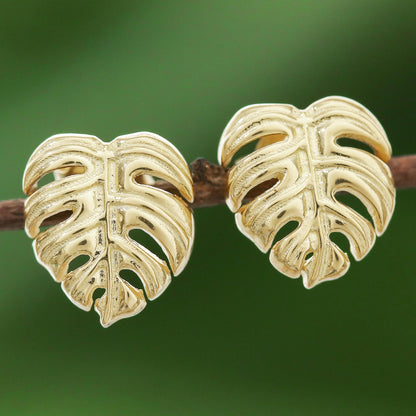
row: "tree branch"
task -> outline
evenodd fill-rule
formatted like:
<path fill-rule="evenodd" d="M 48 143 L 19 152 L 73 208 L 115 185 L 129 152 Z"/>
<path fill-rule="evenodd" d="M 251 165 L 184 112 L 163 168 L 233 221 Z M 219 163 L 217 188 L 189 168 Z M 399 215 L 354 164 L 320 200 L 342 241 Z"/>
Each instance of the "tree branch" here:
<path fill-rule="evenodd" d="M 191 167 L 194 184 L 194 199 L 193 208 L 198 208 L 224 204 L 225 200 L 227 177 L 227 171 L 222 167 L 214 164 L 204 159 L 198 159 L 191 163 Z M 389 164 L 393 174 L 396 189 L 416 188 L 416 155 L 409 155 L 392 158 Z M 14 199 L 12 200 L 0 201 L 0 231 L 9 230 L 16 230 L 24 228 L 24 199 Z M 268 189 L 276 181 L 267 181 L 250 191 L 246 198 L 247 202 Z M 179 194 L 175 187 L 169 183 L 164 181 L 156 181 L 155 186 L 159 188 L 175 194 Z M 46 220 L 44 225 L 52 225 L 57 223 L 68 217 L 68 213 L 60 213 Z"/>

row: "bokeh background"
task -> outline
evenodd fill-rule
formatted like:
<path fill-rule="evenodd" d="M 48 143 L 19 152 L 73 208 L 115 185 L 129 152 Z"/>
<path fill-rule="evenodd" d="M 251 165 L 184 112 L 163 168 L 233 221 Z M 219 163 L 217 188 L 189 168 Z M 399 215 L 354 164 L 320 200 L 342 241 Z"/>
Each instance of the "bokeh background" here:
<path fill-rule="evenodd" d="M 31 243 L 23 231 L 0 232 L 0 415 L 239 415 L 416 415 L 415 379 L 416 353 L 415 190 L 398 191 L 396 212 L 387 231 L 362 263 L 353 262 L 348 275 L 335 282 L 325 283 L 308 292 L 299 280 L 291 280 L 276 272 L 262 253 L 237 231 L 232 214 L 223 206 L 196 210 L 196 242 L 189 265 L 158 300 L 150 303 L 140 315 L 102 330 L 95 312 L 86 313 L 73 306 L 47 273 L 34 259 Z M 37 145 L 52 134 L 64 132 L 90 133 L 108 141 L 119 135 L 142 130 L 157 132 L 175 143 L 189 162 L 201 155 L 215 162 L 218 139 L 229 118 L 243 105 L 265 102 L 288 102 L 302 108 L 321 97 L 336 94 L 354 98 L 371 109 L 384 125 L 396 155 L 416 152 L 414 129 L 416 18 L 413 0 L 264 1 L 210 0 L 149 1 L 6 0 L 0 1 L 0 199 L 22 197 L 21 178 L 27 159 Z"/>

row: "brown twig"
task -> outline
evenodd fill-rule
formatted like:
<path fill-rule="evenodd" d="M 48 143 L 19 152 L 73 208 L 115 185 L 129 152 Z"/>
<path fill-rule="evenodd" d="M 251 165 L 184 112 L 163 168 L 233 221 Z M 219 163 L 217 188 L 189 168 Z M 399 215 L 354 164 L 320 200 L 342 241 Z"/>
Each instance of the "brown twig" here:
<path fill-rule="evenodd" d="M 227 173 L 222 167 L 214 164 L 204 159 L 198 159 L 191 163 L 191 167 L 194 184 L 194 202 L 191 207 L 198 208 L 224 204 L 225 200 Z M 416 155 L 409 155 L 392 158 L 389 164 L 393 174 L 395 185 L 397 189 L 411 188 L 416 188 Z M 24 199 L 16 199 L 12 200 L 0 201 L 0 230 L 16 230 L 24 228 Z M 253 189 L 247 196 L 247 201 L 258 195 L 270 187 L 272 181 L 268 181 Z M 157 181 L 155 185 L 159 188 L 173 193 L 177 193 L 177 189 L 169 183 L 164 181 Z M 52 225 L 57 223 L 67 217 L 67 213 L 61 213 L 49 218 L 44 225 Z"/>

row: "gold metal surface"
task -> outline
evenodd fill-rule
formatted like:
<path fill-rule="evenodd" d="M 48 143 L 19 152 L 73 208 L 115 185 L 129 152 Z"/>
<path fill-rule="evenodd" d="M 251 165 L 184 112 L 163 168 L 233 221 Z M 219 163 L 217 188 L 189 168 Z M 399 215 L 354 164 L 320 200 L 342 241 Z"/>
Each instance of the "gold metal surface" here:
<path fill-rule="evenodd" d="M 381 235 L 385 230 L 393 212 L 395 201 L 395 190 L 390 170 L 386 163 L 391 158 L 391 148 L 383 128 L 372 114 L 364 107 L 351 99 L 333 96 L 317 101 L 304 110 L 285 104 L 262 104 L 245 107 L 236 113 L 225 129 L 220 142 L 218 155 L 220 163 L 225 167 L 229 166 L 236 152 L 249 143 L 259 140 L 256 150 L 236 162 L 229 171 L 227 204 L 236 215 L 236 221 L 240 230 L 265 253 L 271 248 L 270 261 L 276 269 L 293 279 L 302 275 L 305 288 L 311 288 L 321 282 L 337 278 L 345 274 L 349 267 L 348 255 L 330 240 L 331 233 L 342 233 L 348 238 L 351 252 L 356 260 L 360 260 L 369 252 L 375 241 L 375 235 Z M 360 199 L 370 214 L 373 224 L 355 211 L 336 199 L 336 193 L 344 191 Z M 270 180 L 277 180 L 269 189 L 249 203 L 244 204 L 243 200 L 249 191 L 260 184 Z M 373 150 L 374 154 L 357 148 L 342 146 L 336 141 L 341 138 L 348 138 L 363 142 Z M 298 222 L 298 228 L 274 244 L 274 240 L 279 230 L 290 221 Z"/>
<path fill-rule="evenodd" d="M 171 273 L 167 263 L 129 237 L 129 231 L 133 229 L 143 230 L 155 239 L 164 251 L 174 275 L 181 273 L 189 258 L 194 238 L 194 224 L 191 210 L 182 198 L 147 184 L 149 175 L 163 179 L 173 184 L 187 201 L 192 202 L 193 194 L 191 174 L 185 160 L 173 145 L 156 134 L 142 132 L 118 137 L 108 144 L 93 136 L 73 134 L 57 135 L 48 139 L 37 148 L 29 160 L 24 175 L 23 185 L 25 193 L 30 196 L 25 202 L 26 232 L 34 241 L 34 249 L 38 260 L 62 286 L 65 293 L 74 304 L 85 310 L 89 310 L 94 302 L 93 294 L 96 289 L 105 289 L 105 293 L 95 301 L 95 309 L 100 315 L 102 325 L 106 327 L 120 319 L 137 314 L 147 305 L 143 291 L 120 278 L 119 271 L 126 269 L 133 270 L 140 279 L 149 300 L 157 298 L 170 283 Z M 71 216 L 62 222 L 40 233 L 40 227 L 46 218 L 64 211 L 71 211 Z M 82 254 L 90 257 L 86 263 L 72 271 L 68 271 L 69 262 Z M 37 182 L 49 172 L 54 172 L 56 180 L 38 189 Z"/>

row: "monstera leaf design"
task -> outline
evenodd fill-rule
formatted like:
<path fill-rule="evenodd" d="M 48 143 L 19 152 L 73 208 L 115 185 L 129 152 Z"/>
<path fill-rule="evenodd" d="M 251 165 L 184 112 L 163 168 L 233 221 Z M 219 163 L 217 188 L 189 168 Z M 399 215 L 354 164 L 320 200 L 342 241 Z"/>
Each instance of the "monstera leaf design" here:
<path fill-rule="evenodd" d="M 290 105 L 276 104 L 254 105 L 243 108 L 230 121 L 223 134 L 219 150 L 219 161 L 227 168 L 238 150 L 252 141 L 259 140 L 256 150 L 235 163 L 229 172 L 229 194 L 227 202 L 232 211 L 236 212 L 236 221 L 240 230 L 265 253 L 271 248 L 270 261 L 281 272 L 293 278 L 302 275 L 305 287 L 310 288 L 323 281 L 337 278 L 345 274 L 349 266 L 348 256 L 330 239 L 331 233 L 342 233 L 349 239 L 351 253 L 358 260 L 362 259 L 373 246 L 376 234 L 381 236 L 389 222 L 395 205 L 395 191 L 390 170 L 386 162 L 391 158 L 391 149 L 385 132 L 375 117 L 364 107 L 352 100 L 341 97 L 328 97 L 314 103 L 305 110 L 300 110 Z M 352 209 L 337 200 L 336 193 L 345 191 L 360 199 L 371 215 L 374 225 Z M 243 203 L 248 191 L 269 180 L 276 180 L 275 184 L 251 202 Z M 362 142 L 373 148 L 374 154 L 357 148 L 342 146 L 336 141 L 341 138 L 351 138 Z M 277 232 L 290 221 L 298 221 L 298 228 L 273 245 Z"/>
<path fill-rule="evenodd" d="M 29 160 L 24 177 L 24 191 L 29 197 L 25 202 L 26 233 L 34 239 L 34 249 L 39 262 L 46 267 L 56 281 L 62 283 L 62 288 L 71 301 L 82 309 L 89 310 L 94 302 L 93 294 L 96 289 L 105 289 L 104 294 L 95 301 L 95 309 L 100 315 L 102 325 L 106 327 L 118 320 L 139 313 L 146 305 L 144 293 L 121 278 L 119 272 L 124 269 L 133 270 L 140 278 L 148 298 L 153 300 L 165 290 L 171 279 L 171 273 L 167 263 L 129 237 L 129 230 L 140 229 L 151 235 L 161 246 L 168 259 L 174 276 L 179 274 L 187 263 L 193 243 L 194 227 L 191 210 L 182 198 L 147 184 L 144 178 L 152 176 L 159 177 L 173 184 L 187 201 L 193 200 L 192 181 L 188 166 L 178 151 L 161 136 L 144 132 L 119 137 L 108 144 L 91 135 L 59 135 L 51 137 L 38 147 Z M 72 213 L 66 220 L 41 232 L 40 227 L 46 218 L 66 210 Z M 68 271 L 69 263 L 79 255 L 86 255 L 90 257 L 86 263 L 72 271 Z M 41 177 L 54 171 L 56 180 L 38 189 L 37 184 Z"/>

